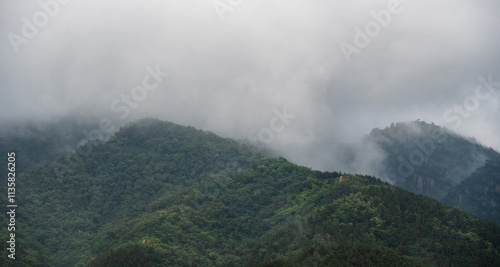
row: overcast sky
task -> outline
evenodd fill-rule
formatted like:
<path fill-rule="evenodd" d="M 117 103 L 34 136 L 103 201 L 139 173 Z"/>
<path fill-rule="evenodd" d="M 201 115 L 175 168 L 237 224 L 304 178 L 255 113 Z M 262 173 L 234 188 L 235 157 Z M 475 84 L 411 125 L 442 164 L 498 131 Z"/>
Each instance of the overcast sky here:
<path fill-rule="evenodd" d="M 294 161 L 316 168 L 329 169 L 328 156 L 315 154 L 315 148 L 358 141 L 374 127 L 384 128 L 392 122 L 422 120 L 451 128 L 500 151 L 500 86 L 486 88 L 477 77 L 500 82 L 500 2 L 491 0 L 395 1 L 380 0 L 346 1 L 306 0 L 206 0 L 108 1 L 59 0 L 24 1 L 0 0 L 0 63 L 1 105 L 0 122 L 34 119 L 41 121 L 68 115 L 88 116 L 100 120 L 106 118 L 118 127 L 130 120 L 150 116 L 212 131 L 224 136 L 239 138 L 253 137 L 281 150 Z M 158 86 L 150 90 L 140 89 L 144 83 Z M 156 81 L 150 73 L 159 71 Z"/>

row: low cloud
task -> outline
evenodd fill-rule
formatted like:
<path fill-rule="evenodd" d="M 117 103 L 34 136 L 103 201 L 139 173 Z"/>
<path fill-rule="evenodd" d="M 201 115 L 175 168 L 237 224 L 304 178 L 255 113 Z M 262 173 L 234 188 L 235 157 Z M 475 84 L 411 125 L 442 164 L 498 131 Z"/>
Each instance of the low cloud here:
<path fill-rule="evenodd" d="M 395 121 L 409 121 L 420 119 L 449 127 L 454 126 L 443 119 L 444 112 L 473 94 L 480 77 L 492 76 L 494 81 L 500 81 L 500 38 L 498 32 L 500 4 L 493 1 L 366 1 L 335 2 L 294 0 L 290 1 L 220 1 L 232 6 L 223 15 L 223 21 L 211 1 L 191 1 L 187 0 L 126 2 L 114 0 L 102 2 L 48 0 L 37 2 L 1 1 L 0 6 L 0 77 L 2 88 L 0 123 L 30 120 L 44 121 L 57 117 L 71 116 L 109 119 L 115 125 L 120 126 L 131 120 L 149 116 L 206 129 L 228 137 L 245 138 L 258 135 L 260 130 L 269 126 L 274 110 L 286 107 L 295 117 L 284 130 L 276 133 L 270 145 L 296 162 L 321 169 L 339 169 L 338 154 L 344 144 L 358 142 L 375 127 L 384 127 Z M 500 150 L 499 87 L 465 119 L 455 131 L 474 137 L 484 144 Z M 354 46 L 358 28 L 365 32 L 367 25 L 377 21 L 373 14 L 387 9 L 390 4 L 398 4 L 402 11 L 391 15 L 390 23 L 383 25 L 360 52 L 352 54 L 348 63 L 340 45 L 344 42 Z M 134 88 L 142 85 L 148 66 L 169 74 L 154 90 L 148 90 L 146 96 L 131 96 Z M 378 160 L 380 155 L 375 148 L 363 158 L 358 156 L 351 167 L 362 173 Z M 126 117 L 112 109 L 112 102 L 129 94 L 135 104 Z M 38 32 L 31 39 L 22 34 L 27 21 L 34 24 Z M 12 43 L 12 34 L 25 38 L 28 42 Z M 46 24 L 40 12 L 46 12 L 48 20 Z"/>

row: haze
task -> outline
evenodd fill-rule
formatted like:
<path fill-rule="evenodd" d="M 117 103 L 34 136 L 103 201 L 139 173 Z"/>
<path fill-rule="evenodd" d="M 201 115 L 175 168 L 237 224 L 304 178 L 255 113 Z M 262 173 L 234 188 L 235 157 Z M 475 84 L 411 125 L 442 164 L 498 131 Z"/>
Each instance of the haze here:
<path fill-rule="evenodd" d="M 105 119 L 117 128 L 132 120 L 150 116 L 211 131 L 224 136 L 240 139 L 252 139 L 275 148 L 295 162 L 319 169 L 339 169 L 332 155 L 341 144 L 358 141 L 374 127 L 384 128 L 392 122 L 422 120 L 447 127 L 500 151 L 500 48 L 500 3 L 488 0 L 400 1 L 241 0 L 103 1 L 15 1 L 0 1 L 0 59 L 1 105 L 0 124 L 33 120 L 42 122 L 68 116 L 99 121 Z M 362 172 L 381 157 L 374 148 L 356 171 Z M 496 87 L 488 87 L 480 81 L 493 81 Z M 143 90 L 145 81 L 151 90 Z"/>

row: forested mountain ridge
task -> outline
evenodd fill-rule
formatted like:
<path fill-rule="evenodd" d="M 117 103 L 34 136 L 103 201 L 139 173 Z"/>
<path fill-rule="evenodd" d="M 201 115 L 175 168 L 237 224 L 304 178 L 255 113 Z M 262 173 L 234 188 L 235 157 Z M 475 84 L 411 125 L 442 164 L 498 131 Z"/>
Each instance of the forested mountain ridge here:
<path fill-rule="evenodd" d="M 199 130 L 147 118 L 123 128 L 106 142 L 91 142 L 70 154 L 23 173 L 18 179 L 19 197 L 19 246 L 17 264 L 23 266 L 253 266 L 339 266 L 362 265 L 391 266 L 500 265 L 500 226 L 425 197 L 416 195 L 369 176 L 316 171 L 290 163 L 285 158 L 263 158 L 252 147 Z M 5 247 L 2 247 L 2 260 L 7 259 Z"/>
<path fill-rule="evenodd" d="M 373 129 L 366 139 L 381 148 L 385 155 L 383 176 L 393 184 L 415 193 L 426 195 L 441 201 L 457 186 L 479 168 L 484 166 L 488 160 L 500 161 L 500 154 L 492 149 L 485 147 L 472 139 L 461 136 L 443 127 L 421 121 L 417 121 L 409 123 L 397 123 L 383 129 Z M 500 180 L 496 181 L 500 186 Z"/>
<path fill-rule="evenodd" d="M 410 191 L 426 195 L 440 200 L 455 186 L 464 180 L 477 169 L 485 164 L 487 160 L 500 160 L 500 154 L 490 148 L 486 148 L 475 141 L 459 135 L 445 128 L 419 121 L 408 123 L 396 123 L 384 129 L 373 129 L 368 139 L 376 143 L 383 149 L 387 156 L 385 162 L 387 178 L 395 184 Z"/>
<path fill-rule="evenodd" d="M 50 121 L 36 122 L 32 121 L 16 123 L 11 123 L 3 124 L 0 130 L 0 153 L 2 157 L 9 152 L 14 152 L 19 155 L 17 159 L 18 163 L 17 172 L 21 172 L 52 160 L 64 154 L 72 152 L 80 145 L 88 141 L 92 136 L 92 131 L 98 127 L 98 123 L 88 120 L 67 117 Z M 107 139 L 110 135 L 101 132 L 101 139 Z M 3 168 L 0 174 L 4 174 Z"/>
<path fill-rule="evenodd" d="M 163 196 L 175 195 L 178 190 L 216 173 L 236 172 L 251 165 L 258 156 L 254 151 L 248 151 L 248 147 L 228 139 L 221 138 L 211 133 L 152 119 L 145 119 L 123 128 L 106 143 L 100 141 L 90 142 L 73 153 L 65 155 L 53 162 L 47 163 L 31 171 L 24 173 L 18 180 L 18 190 L 25 193 L 19 195 L 19 201 L 25 212 L 19 213 L 20 221 L 28 225 L 35 225 L 45 231 L 33 232 L 30 236 L 44 243 L 50 251 L 64 250 L 73 247 L 68 242 L 95 235 L 102 223 L 119 224 L 143 212 L 146 207 Z M 65 255 L 59 255 L 57 265 L 73 265 L 75 261 L 74 254 L 84 257 L 80 250 L 86 250 L 89 254 L 88 248 L 76 246 L 75 250 L 65 251 Z M 66 214 L 66 220 L 54 214 Z M 70 261 L 64 261 L 66 257 L 72 257 Z M 71 230 L 65 229 L 68 225 L 72 226 Z M 211 185 L 216 189 L 218 184 Z"/>
<path fill-rule="evenodd" d="M 454 206 L 457 206 L 466 211 L 474 214 L 480 217 L 495 221 L 499 226 L 500 224 L 500 161 L 488 161 L 484 166 L 478 169 L 458 185 L 453 188 L 443 200 L 444 203 Z"/>

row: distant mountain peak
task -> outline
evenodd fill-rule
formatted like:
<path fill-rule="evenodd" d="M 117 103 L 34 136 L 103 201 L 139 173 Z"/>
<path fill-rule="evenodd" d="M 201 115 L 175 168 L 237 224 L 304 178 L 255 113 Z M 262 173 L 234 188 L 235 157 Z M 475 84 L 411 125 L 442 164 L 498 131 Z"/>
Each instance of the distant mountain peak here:
<path fill-rule="evenodd" d="M 405 122 L 400 122 L 392 123 L 388 126 L 383 129 L 375 128 L 370 132 L 369 136 L 373 137 L 382 136 L 394 137 L 398 136 L 413 137 L 417 137 L 425 135 L 440 133 L 453 134 L 457 135 L 446 128 L 440 126 L 433 123 L 428 123 L 424 121 L 416 120 L 417 121 Z"/>
<path fill-rule="evenodd" d="M 479 144 L 475 139 L 462 136 L 444 127 L 439 126 L 433 123 L 417 120 L 418 121 L 393 123 L 383 129 L 376 128 L 371 131 L 367 140 L 380 147 L 386 156 L 384 163 L 386 178 L 395 184 L 410 191 L 426 195 L 439 200 L 443 198 L 450 189 L 465 179 L 478 168 L 484 165 L 487 160 L 499 159 L 500 155 L 492 149 Z"/>

